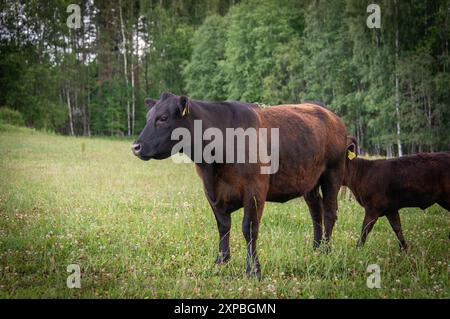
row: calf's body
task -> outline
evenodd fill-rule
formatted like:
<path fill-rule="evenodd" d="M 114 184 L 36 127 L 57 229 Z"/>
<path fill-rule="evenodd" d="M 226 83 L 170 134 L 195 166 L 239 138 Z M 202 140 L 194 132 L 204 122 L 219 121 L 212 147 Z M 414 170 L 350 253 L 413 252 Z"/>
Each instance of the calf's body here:
<path fill-rule="evenodd" d="M 450 152 L 441 152 L 439 153 L 423 153 L 394 159 L 382 160 L 368 160 L 357 158 L 346 161 L 346 171 L 343 184 L 351 189 L 357 200 L 365 209 L 365 213 L 359 245 L 363 245 L 368 234 L 371 230 L 379 217 L 386 216 L 398 238 L 401 249 L 406 249 L 407 245 L 402 233 L 399 209 L 407 207 L 417 207 L 424 209 L 436 203 L 450 211 Z M 352 151 L 356 148 L 352 146 Z"/>

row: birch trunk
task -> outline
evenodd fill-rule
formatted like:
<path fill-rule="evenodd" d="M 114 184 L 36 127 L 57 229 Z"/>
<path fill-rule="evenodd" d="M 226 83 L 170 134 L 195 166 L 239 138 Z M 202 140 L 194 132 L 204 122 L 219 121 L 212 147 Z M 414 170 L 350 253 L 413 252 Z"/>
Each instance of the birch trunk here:
<path fill-rule="evenodd" d="M 432 104 L 430 95 L 427 95 L 426 101 L 427 109 L 427 122 L 428 130 L 431 134 L 432 130 Z M 434 152 L 433 141 L 432 139 L 430 142 L 430 152 Z"/>
<path fill-rule="evenodd" d="M 399 158 L 403 156 L 402 144 L 400 136 L 401 134 L 401 124 L 400 103 L 399 80 L 398 73 L 396 68 L 395 73 L 395 101 L 396 117 L 397 121 L 396 125 L 397 129 L 397 136 L 398 154 Z M 397 69 L 399 55 L 399 38 L 398 15 L 398 7 L 397 0 L 394 0 L 396 18 L 397 22 L 396 22 L 395 45 L 395 64 Z"/>
<path fill-rule="evenodd" d="M 74 133 L 73 120 L 72 113 L 72 109 L 70 99 L 70 93 L 68 88 L 66 88 L 66 94 L 68 110 L 69 119 L 70 133 L 73 137 Z"/>
<path fill-rule="evenodd" d="M 127 60 L 127 50 L 125 33 L 125 29 L 123 20 L 122 9 L 122 1 L 119 1 L 119 12 L 121 29 L 123 48 L 124 69 L 124 73 L 126 90 L 126 94 L 127 114 L 127 127 L 128 131 L 127 132 L 129 137 L 131 135 L 131 131 L 130 110 L 130 102 L 128 98 L 128 88 L 129 84 L 128 83 Z"/>
<path fill-rule="evenodd" d="M 134 134 L 135 114 L 135 84 L 134 63 L 134 46 L 133 35 L 133 31 L 132 29 L 131 46 L 131 96 L 131 102 L 132 106 L 131 107 L 131 134 Z M 136 43 L 138 43 L 138 41 L 136 38 Z M 137 36 L 137 32 L 136 30 L 136 34 Z"/>

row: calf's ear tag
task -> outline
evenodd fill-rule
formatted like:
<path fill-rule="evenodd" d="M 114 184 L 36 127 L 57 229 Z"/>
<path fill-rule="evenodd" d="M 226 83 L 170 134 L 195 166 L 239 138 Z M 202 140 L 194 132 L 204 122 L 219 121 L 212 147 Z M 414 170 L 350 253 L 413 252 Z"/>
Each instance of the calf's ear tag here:
<path fill-rule="evenodd" d="M 350 151 L 348 151 L 348 158 L 349 160 L 353 160 L 356 156 L 356 154 L 354 152 Z"/>

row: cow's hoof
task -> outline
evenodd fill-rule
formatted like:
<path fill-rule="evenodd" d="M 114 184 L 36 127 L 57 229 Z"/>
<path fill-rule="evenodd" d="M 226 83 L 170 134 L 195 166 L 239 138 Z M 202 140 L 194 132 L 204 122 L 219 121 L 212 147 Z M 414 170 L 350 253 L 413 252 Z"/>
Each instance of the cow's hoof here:
<path fill-rule="evenodd" d="M 316 250 L 320 248 L 320 241 L 314 241 L 313 245 L 313 249 Z"/>
<path fill-rule="evenodd" d="M 399 247 L 401 252 L 407 252 L 408 250 L 408 245 L 406 244 L 400 244 Z"/>
<path fill-rule="evenodd" d="M 217 265 L 223 265 L 227 263 L 230 259 L 231 256 L 229 254 L 227 255 L 221 255 L 217 256 L 216 260 L 213 262 Z"/>
<path fill-rule="evenodd" d="M 331 244 L 328 242 L 324 242 L 320 247 L 320 251 L 325 254 L 327 254 L 331 253 Z"/>
<path fill-rule="evenodd" d="M 261 271 L 258 267 L 258 269 L 248 270 L 246 270 L 246 276 L 249 278 L 254 278 L 258 280 L 261 280 Z"/>

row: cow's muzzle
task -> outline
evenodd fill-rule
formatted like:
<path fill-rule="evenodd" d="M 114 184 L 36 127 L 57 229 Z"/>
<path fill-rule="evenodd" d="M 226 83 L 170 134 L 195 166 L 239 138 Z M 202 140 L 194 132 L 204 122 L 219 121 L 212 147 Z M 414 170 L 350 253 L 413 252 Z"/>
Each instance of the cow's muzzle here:
<path fill-rule="evenodd" d="M 143 160 L 148 160 L 151 158 L 148 156 L 146 156 L 142 154 L 143 150 L 143 146 L 142 143 L 136 142 L 132 144 L 131 149 L 134 155 L 138 157 Z"/>
<path fill-rule="evenodd" d="M 131 149 L 134 155 L 139 156 L 142 149 L 142 147 L 141 143 L 133 143 L 131 147 Z"/>

